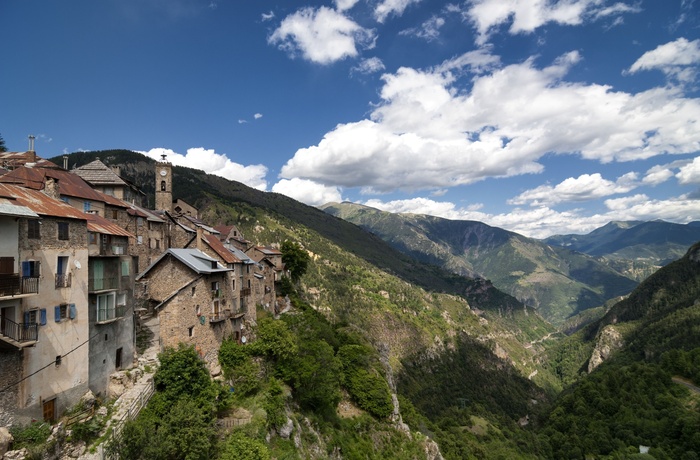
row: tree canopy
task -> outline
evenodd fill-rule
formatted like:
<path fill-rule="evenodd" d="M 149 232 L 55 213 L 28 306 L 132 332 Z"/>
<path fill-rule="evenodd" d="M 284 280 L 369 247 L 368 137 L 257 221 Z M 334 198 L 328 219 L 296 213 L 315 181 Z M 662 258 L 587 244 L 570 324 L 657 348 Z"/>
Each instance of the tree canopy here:
<path fill-rule="evenodd" d="M 308 252 L 298 243 L 287 240 L 283 242 L 281 246 L 282 260 L 287 270 L 289 270 L 292 281 L 296 282 L 306 273 L 310 259 Z"/>

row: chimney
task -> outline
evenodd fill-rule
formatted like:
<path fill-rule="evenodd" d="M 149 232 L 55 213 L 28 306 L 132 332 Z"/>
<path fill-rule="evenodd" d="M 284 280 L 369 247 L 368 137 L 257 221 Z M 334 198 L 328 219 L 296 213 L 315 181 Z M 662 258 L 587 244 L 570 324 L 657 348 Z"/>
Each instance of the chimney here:
<path fill-rule="evenodd" d="M 35 150 L 34 143 L 36 137 L 35 136 L 30 134 L 28 137 L 29 141 L 29 149 L 28 151 L 29 155 L 28 162 L 33 163 L 37 162 L 36 161 L 36 154 Z"/>
<path fill-rule="evenodd" d="M 196 248 L 201 251 L 203 250 L 203 244 L 202 240 L 203 236 L 203 230 L 201 226 L 196 226 L 197 234 L 197 238 L 196 236 L 197 241 Z"/>
<path fill-rule="evenodd" d="M 63 158 L 63 169 L 68 170 L 68 158 L 69 158 L 67 154 L 64 154 L 62 158 Z"/>
<path fill-rule="evenodd" d="M 112 165 L 110 167 L 113 172 L 117 175 L 120 176 L 121 170 L 120 171 L 120 166 Z"/>
<path fill-rule="evenodd" d="M 60 200 L 59 179 L 47 176 L 45 181 L 43 193 L 50 197 L 55 199 Z"/>

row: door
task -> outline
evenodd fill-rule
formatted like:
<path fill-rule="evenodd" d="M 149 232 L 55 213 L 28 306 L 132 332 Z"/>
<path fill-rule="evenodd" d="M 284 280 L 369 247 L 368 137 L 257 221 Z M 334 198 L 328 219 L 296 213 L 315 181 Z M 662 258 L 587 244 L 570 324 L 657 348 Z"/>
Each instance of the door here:
<path fill-rule="evenodd" d="M 115 367 L 117 369 L 121 369 L 122 365 L 122 349 L 121 347 L 116 350 Z"/>
<path fill-rule="evenodd" d="M 45 422 L 52 423 L 56 420 L 55 414 L 55 398 L 48 400 L 43 401 L 43 418 Z"/>

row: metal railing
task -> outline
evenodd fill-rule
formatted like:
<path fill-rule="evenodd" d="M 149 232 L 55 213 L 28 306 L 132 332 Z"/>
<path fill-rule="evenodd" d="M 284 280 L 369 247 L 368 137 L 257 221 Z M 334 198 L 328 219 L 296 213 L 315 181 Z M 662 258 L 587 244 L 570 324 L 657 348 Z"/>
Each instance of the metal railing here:
<path fill-rule="evenodd" d="M 21 342 L 36 341 L 38 338 L 38 323 L 16 323 L 3 316 L 0 320 L 0 334 L 17 342 Z"/>
<path fill-rule="evenodd" d="M 90 292 L 113 289 L 118 289 L 119 285 L 119 279 L 116 277 L 105 277 L 101 278 L 90 278 L 88 284 L 88 289 Z"/>
<path fill-rule="evenodd" d="M 23 294 L 39 293 L 39 277 L 22 277 L 17 274 L 5 274 L 0 276 L 0 297 L 7 296 L 13 296 Z"/>
<path fill-rule="evenodd" d="M 126 306 L 120 305 L 115 307 L 109 308 L 98 308 L 98 316 L 97 323 L 110 321 L 119 318 L 123 317 L 126 311 Z"/>
<path fill-rule="evenodd" d="M 55 276 L 55 287 L 58 288 L 67 288 L 71 287 L 72 275 L 72 273 L 62 274 L 58 274 L 58 272 Z"/>

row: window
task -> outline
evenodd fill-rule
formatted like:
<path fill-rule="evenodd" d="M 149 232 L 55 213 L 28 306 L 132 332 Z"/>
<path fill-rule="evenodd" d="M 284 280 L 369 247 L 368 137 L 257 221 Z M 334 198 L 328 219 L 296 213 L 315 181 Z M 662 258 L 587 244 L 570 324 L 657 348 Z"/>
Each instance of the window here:
<path fill-rule="evenodd" d="M 40 275 L 40 261 L 35 261 L 32 260 L 28 261 L 22 261 L 22 276 L 26 278 L 38 278 Z"/>
<path fill-rule="evenodd" d="M 137 237 L 137 244 L 141 245 L 142 243 L 143 245 L 143 236 L 139 235 Z"/>
<path fill-rule="evenodd" d="M 110 186 L 106 186 L 105 188 L 104 186 L 104 193 L 107 195 L 114 196 L 114 188 Z"/>
<path fill-rule="evenodd" d="M 234 278 L 232 281 L 232 288 L 235 292 L 236 286 L 236 281 Z"/>
<path fill-rule="evenodd" d="M 89 201 L 85 201 L 83 204 L 83 211 L 86 212 L 90 211 L 91 209 L 91 202 Z"/>
<path fill-rule="evenodd" d="M 40 239 L 40 227 L 41 229 L 40 221 L 36 219 L 31 219 L 29 220 L 28 221 L 28 238 L 33 239 Z"/>
<path fill-rule="evenodd" d="M 188 335 L 189 337 L 193 337 L 194 335 L 194 326 L 192 326 L 188 328 Z"/>
<path fill-rule="evenodd" d="M 55 359 L 55 366 L 57 367 L 61 365 L 62 361 L 62 357 L 61 355 L 57 355 Z"/>
<path fill-rule="evenodd" d="M 116 294 L 113 292 L 105 294 L 99 295 L 97 297 L 97 322 L 103 322 L 111 320 L 117 318 L 117 311 L 115 305 Z"/>
<path fill-rule="evenodd" d="M 55 313 L 55 322 L 60 322 L 67 319 L 68 317 L 68 311 L 69 307 L 68 304 L 62 304 L 54 307 Z"/>
<path fill-rule="evenodd" d="M 137 217 L 137 226 L 139 227 L 143 226 L 143 218 L 141 217 Z"/>
<path fill-rule="evenodd" d="M 97 233 L 93 232 L 88 232 L 88 244 L 95 245 L 98 243 L 97 237 L 98 237 Z"/>
<path fill-rule="evenodd" d="M 121 260 L 121 275 L 122 277 L 126 277 L 130 276 L 130 261 L 125 259 L 126 260 Z"/>
<path fill-rule="evenodd" d="M 161 191 L 166 191 L 166 181 L 161 181 L 161 188 L 160 186 Z"/>
<path fill-rule="evenodd" d="M 194 285 L 191 289 L 191 295 L 194 296 L 196 291 L 196 287 Z"/>
<path fill-rule="evenodd" d="M 60 198 L 63 202 L 68 203 L 70 203 L 70 201 L 68 197 L 66 196 L 61 196 Z"/>
<path fill-rule="evenodd" d="M 69 272 L 68 274 L 68 264 L 69 256 L 58 256 L 57 260 L 57 264 L 55 284 L 55 288 L 65 288 L 71 286 L 71 277 Z"/>
<path fill-rule="evenodd" d="M 15 273 L 15 261 L 14 257 L 0 257 L 0 274 L 11 274 Z"/>
<path fill-rule="evenodd" d="M 31 324 L 37 323 L 37 316 L 38 310 L 34 309 L 35 310 L 29 310 L 27 313 L 26 319 L 29 321 L 25 321 Z"/>
<path fill-rule="evenodd" d="M 159 239 L 155 239 L 155 249 L 159 249 L 160 247 L 160 241 Z"/>
<path fill-rule="evenodd" d="M 60 222 L 57 224 L 58 228 L 58 239 L 61 240 L 69 240 L 69 224 L 66 222 Z"/>
<path fill-rule="evenodd" d="M 114 209 L 111 212 L 112 218 L 113 220 L 117 220 L 118 218 L 118 210 Z"/>

